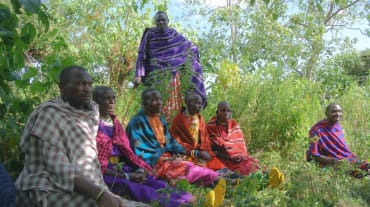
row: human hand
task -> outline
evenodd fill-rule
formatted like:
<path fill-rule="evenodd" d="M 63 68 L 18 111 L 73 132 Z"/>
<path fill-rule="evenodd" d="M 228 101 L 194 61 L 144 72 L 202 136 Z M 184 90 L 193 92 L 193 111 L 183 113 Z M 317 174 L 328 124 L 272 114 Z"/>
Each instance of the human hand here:
<path fill-rule="evenodd" d="M 140 76 L 136 76 L 138 77 L 135 77 L 133 82 L 134 84 L 134 88 L 136 88 L 142 81 L 142 77 Z"/>
<path fill-rule="evenodd" d="M 204 151 L 199 151 L 198 154 L 200 158 L 206 160 L 204 161 L 208 161 L 212 159 L 212 157 L 208 152 Z"/>
<path fill-rule="evenodd" d="M 102 195 L 98 201 L 98 203 L 97 203 L 99 207 L 126 207 L 124 200 L 120 197 L 108 191 L 104 191 Z"/>
<path fill-rule="evenodd" d="M 129 173 L 129 176 L 130 180 L 138 183 L 142 183 L 146 181 L 147 174 L 146 173 L 136 172 L 134 173 Z"/>

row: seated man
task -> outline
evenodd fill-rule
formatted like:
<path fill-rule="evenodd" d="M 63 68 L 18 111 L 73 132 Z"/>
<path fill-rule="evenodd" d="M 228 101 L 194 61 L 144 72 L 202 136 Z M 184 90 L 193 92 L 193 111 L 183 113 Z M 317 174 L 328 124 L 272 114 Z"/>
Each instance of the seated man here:
<path fill-rule="evenodd" d="M 189 203 L 193 197 L 189 194 L 180 192 L 175 188 L 172 193 L 163 192 L 157 191 L 160 189 L 169 188 L 165 181 L 157 180 L 151 175 L 147 175 L 146 171 L 152 172 L 152 167 L 136 156 L 130 147 L 130 144 L 125 132 L 114 114 L 115 110 L 116 97 L 113 89 L 103 86 L 99 86 L 94 88 L 93 96 L 93 100 L 99 104 L 100 117 L 99 118 L 99 126 L 97 138 L 97 142 L 98 156 L 101 166 L 105 183 L 111 188 L 114 193 L 121 195 L 127 195 L 135 200 L 144 202 L 159 201 L 161 206 L 172 207 L 176 207 L 184 203 Z M 123 165 L 119 166 L 121 162 Z"/>
<path fill-rule="evenodd" d="M 360 160 L 349 148 L 344 138 L 344 134 L 340 122 L 342 115 L 342 110 L 340 106 L 336 103 L 332 103 L 327 106 L 326 111 L 326 118 L 318 122 L 310 129 L 309 134 L 311 141 L 309 145 L 309 149 L 307 151 L 307 161 L 313 160 L 317 162 L 322 166 L 329 165 L 333 165 L 340 164 L 344 160 L 348 161 L 353 164 L 359 165 L 360 168 L 365 171 L 368 172 L 370 166 L 369 163 Z"/>
<path fill-rule="evenodd" d="M 165 119 L 160 115 L 162 103 L 162 98 L 158 90 L 152 89 L 148 89 L 143 91 L 141 96 L 142 100 L 143 109 L 136 114 L 129 122 L 126 131 L 131 143 L 131 146 L 138 157 L 142 158 L 146 162 L 157 171 L 159 176 L 168 181 L 175 181 L 181 179 L 185 179 L 190 183 L 196 183 L 204 186 L 208 186 L 218 180 L 219 181 L 214 191 L 210 191 L 208 200 L 210 200 L 210 206 L 218 206 L 222 201 L 224 197 L 226 188 L 225 180 L 219 177 L 217 173 L 209 169 L 194 165 L 192 162 L 186 161 L 184 155 L 186 151 L 170 134 Z"/>
<path fill-rule="evenodd" d="M 218 158 L 230 169 L 238 172 L 242 175 L 250 175 L 260 169 L 258 160 L 250 156 L 247 150 L 243 132 L 241 130 L 237 122 L 231 118 L 232 112 L 230 105 L 227 102 L 223 101 L 218 104 L 216 112 L 216 116 L 212 117 L 210 121 L 207 124 L 207 128 L 209 135 L 212 149 Z M 278 168 L 274 167 L 268 172 L 264 172 L 262 176 L 268 178 L 268 186 L 272 188 L 280 187 L 284 180 L 284 175 Z M 258 172 L 254 177 L 259 175 Z"/>
<path fill-rule="evenodd" d="M 243 132 L 241 130 L 239 124 L 235 120 L 231 119 L 232 113 L 231 106 L 226 102 L 224 101 L 219 103 L 216 112 L 216 116 L 212 117 L 206 126 L 209 134 L 211 145 L 212 150 L 216 155 L 229 169 L 240 172 L 241 175 L 248 175 L 258 170 L 259 169 L 258 160 L 249 155 L 247 150 Z"/>
<path fill-rule="evenodd" d="M 146 206 L 148 205 L 135 202 L 129 202 L 110 192 L 103 180 L 98 159 L 95 139 L 98 127 L 98 109 L 96 104 L 91 101 L 92 79 L 84 68 L 77 66 L 66 67 L 61 72 L 59 81 L 60 96 L 43 103 L 33 111 L 28 120 L 20 141 L 20 145 L 25 154 L 25 162 L 24 167 L 16 182 L 17 196 L 17 206 L 44 206 L 63 207 L 67 206 L 76 207 L 108 206 L 112 207 L 135 206 Z"/>
<path fill-rule="evenodd" d="M 170 128 L 170 133 L 186 150 L 189 160 L 196 164 L 203 166 L 216 171 L 227 168 L 216 156 L 212 151 L 208 134 L 205 122 L 203 116 L 199 113 L 202 108 L 202 100 L 201 96 L 196 93 L 190 92 L 185 96 L 185 100 L 186 106 L 181 109 L 175 117 L 172 124 Z"/>

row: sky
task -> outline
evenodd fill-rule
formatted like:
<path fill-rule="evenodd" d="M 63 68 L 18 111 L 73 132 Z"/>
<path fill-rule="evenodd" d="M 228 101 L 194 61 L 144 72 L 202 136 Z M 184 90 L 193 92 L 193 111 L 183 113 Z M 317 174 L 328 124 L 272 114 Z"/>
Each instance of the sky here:
<path fill-rule="evenodd" d="M 203 24 L 207 24 L 204 20 L 200 19 L 202 17 L 198 16 L 192 17 L 186 20 L 183 20 L 182 18 L 185 8 L 183 5 L 184 0 L 172 0 L 174 1 L 170 1 L 169 8 L 169 12 L 170 16 L 174 18 L 174 21 L 179 21 L 182 26 L 186 26 L 188 23 L 189 19 L 193 21 L 197 21 L 204 22 Z M 370 37 L 367 36 L 363 34 L 358 30 L 343 29 L 340 35 L 344 38 L 348 37 L 352 39 L 357 38 L 357 42 L 353 46 L 359 51 L 365 50 L 366 49 L 370 49 Z M 208 6 L 216 8 L 216 7 L 225 6 L 226 4 L 226 0 L 205 0 L 205 2 Z M 354 25 L 354 27 L 363 29 L 366 25 L 369 27 L 368 22 L 367 24 L 366 20 L 356 25 Z M 329 37 L 329 35 L 326 36 Z"/>

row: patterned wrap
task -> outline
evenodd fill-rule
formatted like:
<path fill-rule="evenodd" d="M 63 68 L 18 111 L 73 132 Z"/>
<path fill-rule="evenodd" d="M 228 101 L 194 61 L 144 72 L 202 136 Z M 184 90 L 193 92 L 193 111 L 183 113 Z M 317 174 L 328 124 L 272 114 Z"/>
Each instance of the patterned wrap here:
<path fill-rule="evenodd" d="M 309 134 L 311 141 L 309 145 L 309 149 L 307 151 L 307 157 L 306 157 L 308 161 L 313 159 L 312 156 L 318 156 L 323 155 L 331 158 L 335 158 L 339 160 L 344 159 L 348 160 L 352 162 L 357 162 L 359 161 L 357 156 L 351 152 L 344 138 L 344 134 L 341 126 L 339 122 L 335 123 L 334 125 L 330 125 L 326 119 L 325 119 L 318 122 L 310 129 Z M 314 139 L 317 138 L 317 140 Z"/>
<path fill-rule="evenodd" d="M 218 158 L 231 170 L 237 170 L 243 175 L 248 175 L 253 172 L 259 169 L 258 160 L 249 155 L 244 138 L 244 135 L 239 125 L 236 121 L 232 119 L 228 121 L 227 126 L 222 126 L 218 124 L 217 125 L 216 116 L 213 116 L 207 124 L 207 128 L 209 135 L 211 143 L 212 150 L 217 152 L 218 155 L 223 155 Z M 240 159 L 240 162 L 235 162 L 234 159 Z"/>
<path fill-rule="evenodd" d="M 164 118 L 161 115 L 160 119 L 163 125 L 165 138 L 166 138 L 165 146 L 162 148 L 159 143 L 155 137 L 154 133 L 150 126 L 148 119 L 145 114 L 146 113 L 142 110 L 131 119 L 127 126 L 126 131 L 128 137 L 129 137 L 132 149 L 134 149 L 135 154 L 141 158 L 147 163 L 151 166 L 155 166 L 160 158 L 165 152 L 176 153 L 185 153 L 185 149 L 179 144 L 178 144 L 176 140 L 172 138 L 168 130 L 167 124 Z"/>
<path fill-rule="evenodd" d="M 153 131 L 150 126 L 149 122 L 144 110 L 141 110 L 131 119 L 126 129 L 127 136 L 129 137 L 134 152 L 157 170 L 159 176 L 168 181 L 169 180 L 185 179 L 191 183 L 198 183 L 206 186 L 212 183 L 217 178 L 218 174 L 210 169 L 194 165 L 192 162 L 175 160 L 171 161 L 166 161 L 166 158 L 170 158 L 175 153 L 183 154 L 187 151 L 170 135 L 166 122 L 162 116 L 159 117 L 163 125 L 163 128 L 166 141 L 163 147 L 161 147 Z"/>
<path fill-rule="evenodd" d="M 209 137 L 203 116 L 200 114 L 197 115 L 199 119 L 199 125 L 198 142 L 195 142 L 196 139 L 193 138 L 189 130 L 190 126 L 187 120 L 187 116 L 185 114 L 185 108 L 182 108 L 179 112 L 175 117 L 171 125 L 170 130 L 171 135 L 186 149 L 187 153 L 190 157 L 188 158 L 195 163 L 199 163 L 199 159 L 193 157 L 190 159 L 191 151 L 195 150 L 199 150 L 207 152 L 212 156 L 212 159 L 206 163 L 206 167 L 214 170 L 218 170 L 226 167 L 216 156 L 212 150 L 210 141 Z"/>
<path fill-rule="evenodd" d="M 140 76 L 150 82 L 152 77 L 150 76 L 153 71 L 160 71 L 167 70 L 171 71 L 173 77 L 188 63 L 191 67 L 192 71 L 190 80 L 194 87 L 196 92 L 200 94 L 203 100 L 205 106 L 207 101 L 205 87 L 203 81 L 203 74 L 199 59 L 199 52 L 197 47 L 174 29 L 168 27 L 164 32 L 160 32 L 157 28 L 147 28 L 144 32 L 141 41 L 138 53 L 138 56 L 136 64 L 136 71 L 135 76 Z"/>
<path fill-rule="evenodd" d="M 93 102 L 90 103 L 89 110 L 84 111 L 73 108 L 68 103 L 63 101 L 61 96 L 43 103 L 33 111 L 28 120 L 19 144 L 25 153 L 25 162 L 24 167 L 16 182 L 17 193 L 17 206 L 96 206 L 95 200 L 89 198 L 79 193 L 74 191 L 74 174 L 77 173 L 87 178 L 96 185 L 108 190 L 103 180 L 97 155 L 96 143 L 95 139 L 98 127 L 98 112 L 97 105 Z"/>
<path fill-rule="evenodd" d="M 151 173 L 152 169 L 148 164 L 138 157 L 135 154 L 130 147 L 129 139 L 126 134 L 118 120 L 117 120 L 115 115 L 112 114 L 110 115 L 113 120 L 114 125 L 113 134 L 113 138 L 109 137 L 101 131 L 99 129 L 97 136 L 97 142 L 98 156 L 101 166 L 103 174 L 108 165 L 108 161 L 112 151 L 113 144 L 117 146 L 123 155 L 130 161 L 132 165 L 138 168 L 142 168 L 147 170 Z"/>

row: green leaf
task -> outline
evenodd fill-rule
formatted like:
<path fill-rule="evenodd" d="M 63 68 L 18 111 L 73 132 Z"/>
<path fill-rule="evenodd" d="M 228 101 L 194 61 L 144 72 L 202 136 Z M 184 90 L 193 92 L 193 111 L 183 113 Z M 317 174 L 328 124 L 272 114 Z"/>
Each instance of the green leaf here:
<path fill-rule="evenodd" d="M 0 37 L 4 38 L 2 37 L 9 37 L 7 38 L 12 37 L 14 36 L 14 33 L 11 31 L 7 29 L 0 27 Z"/>
<path fill-rule="evenodd" d="M 250 4 L 252 7 L 255 3 L 255 0 L 250 0 Z"/>
<path fill-rule="evenodd" d="M 39 0 L 20 0 L 20 2 L 21 4 L 28 13 L 37 13 L 39 10 L 41 5 L 41 1 Z"/>
<path fill-rule="evenodd" d="M 14 51 L 11 57 L 9 57 L 10 61 L 10 67 L 14 70 L 16 70 L 22 68 L 24 65 L 24 59 L 23 50 L 20 48 L 16 48 L 18 49 Z M 13 80 L 13 77 L 12 79 L 10 75 L 7 80 Z M 21 44 L 18 42 L 16 42 L 16 44 Z"/>
<path fill-rule="evenodd" d="M 9 10 L 6 10 L 8 9 L 1 6 L 3 5 L 0 5 L 0 26 L 1 26 L 9 30 L 13 30 L 17 27 L 18 23 L 18 19 L 14 14 L 9 12 Z"/>
<path fill-rule="evenodd" d="M 273 13 L 272 14 L 273 20 L 275 21 L 279 18 L 279 14 L 275 12 Z"/>
<path fill-rule="evenodd" d="M 21 39 L 26 43 L 30 44 L 32 42 L 36 35 L 36 30 L 34 26 L 32 25 L 34 24 L 32 24 L 28 22 L 29 23 L 26 23 L 23 27 L 21 31 Z"/>
<path fill-rule="evenodd" d="M 15 83 L 16 87 L 19 88 L 27 88 L 25 87 L 29 86 L 29 81 L 25 80 L 16 80 Z"/>
<path fill-rule="evenodd" d="M 20 0 L 11 0 L 12 5 L 13 9 L 16 14 L 21 14 L 21 13 L 20 9 L 21 5 L 19 1 Z"/>
<path fill-rule="evenodd" d="M 0 4 L 0 22 L 2 26 L 3 24 L 3 22 L 8 20 L 10 17 L 10 13 L 9 8 L 8 8 L 5 6 Z"/>
<path fill-rule="evenodd" d="M 42 83 L 38 82 L 36 82 L 32 84 L 30 89 L 31 91 L 31 93 L 39 94 L 43 92 L 45 92 L 45 88 Z"/>
<path fill-rule="evenodd" d="M 22 77 L 22 80 L 27 80 L 36 76 L 37 74 L 38 76 L 38 70 L 36 68 L 30 67 Z"/>
<path fill-rule="evenodd" d="M 49 20 L 47 16 L 44 11 L 40 9 L 38 13 L 38 16 L 40 21 L 45 27 L 45 31 L 46 33 L 49 29 L 49 25 L 50 26 Z"/>

